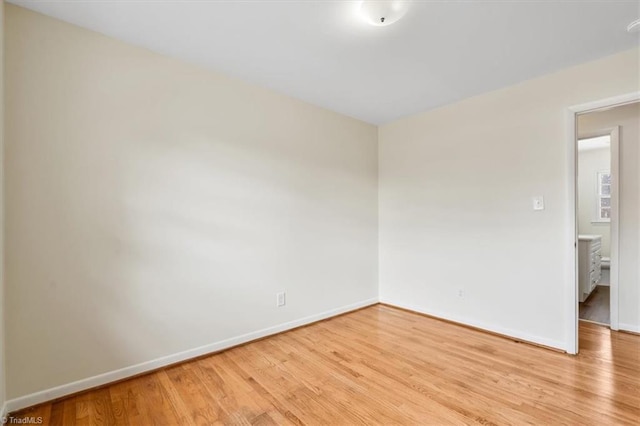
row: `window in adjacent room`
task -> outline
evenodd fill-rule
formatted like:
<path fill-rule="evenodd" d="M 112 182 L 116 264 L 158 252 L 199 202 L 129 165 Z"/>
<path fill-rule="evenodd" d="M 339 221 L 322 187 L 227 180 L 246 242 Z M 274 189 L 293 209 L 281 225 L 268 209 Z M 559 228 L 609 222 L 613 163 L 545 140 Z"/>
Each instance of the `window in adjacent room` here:
<path fill-rule="evenodd" d="M 597 207 L 596 218 L 596 222 L 610 222 L 611 214 L 611 175 L 610 171 L 597 172 L 597 178 L 596 209 Z"/>

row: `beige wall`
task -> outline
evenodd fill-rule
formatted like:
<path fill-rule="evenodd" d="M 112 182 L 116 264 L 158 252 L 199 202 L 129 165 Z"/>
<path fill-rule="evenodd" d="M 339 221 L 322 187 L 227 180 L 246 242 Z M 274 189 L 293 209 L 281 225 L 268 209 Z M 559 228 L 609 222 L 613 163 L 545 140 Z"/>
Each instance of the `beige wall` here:
<path fill-rule="evenodd" d="M 638 269 L 640 264 L 640 107 L 640 103 L 634 104 L 579 116 L 578 123 L 579 134 L 587 135 L 616 126 L 620 126 L 620 189 L 619 212 L 620 225 L 619 258 L 619 328 L 640 331 L 640 273 Z"/>
<path fill-rule="evenodd" d="M 596 192 L 597 188 L 597 173 L 611 168 L 611 163 L 610 148 L 581 151 L 578 154 L 578 230 L 579 234 L 583 234 L 602 235 L 602 242 L 601 253 L 603 257 L 610 257 L 610 222 L 595 222 L 598 204 Z"/>
<path fill-rule="evenodd" d="M 570 268 L 568 229 L 568 107 L 640 90 L 639 50 L 635 49 L 390 123 L 379 128 L 379 193 L 380 297 L 383 301 L 548 345 L 570 349 L 571 312 L 568 307 L 575 296 L 571 294 L 567 278 Z M 620 320 L 640 331 L 637 306 L 620 305 Z M 532 210 L 532 196 L 545 196 L 545 211 Z M 636 231 L 629 238 L 639 237 Z"/>
<path fill-rule="evenodd" d="M 12 398 L 268 328 L 377 298 L 377 132 L 374 126 L 135 47 L 10 5 L 6 6 L 7 228 L 8 392 Z M 276 291 L 287 290 L 287 306 L 276 308 Z"/>

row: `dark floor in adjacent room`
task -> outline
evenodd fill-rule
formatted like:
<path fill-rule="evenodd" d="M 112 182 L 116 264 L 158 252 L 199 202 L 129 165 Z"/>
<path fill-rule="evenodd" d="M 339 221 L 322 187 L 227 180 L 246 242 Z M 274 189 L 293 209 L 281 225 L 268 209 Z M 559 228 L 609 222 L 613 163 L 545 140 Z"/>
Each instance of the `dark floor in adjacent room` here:
<path fill-rule="evenodd" d="M 579 318 L 597 323 L 609 325 L 610 323 L 610 286 L 597 286 L 588 298 L 584 302 L 579 304 Z"/>

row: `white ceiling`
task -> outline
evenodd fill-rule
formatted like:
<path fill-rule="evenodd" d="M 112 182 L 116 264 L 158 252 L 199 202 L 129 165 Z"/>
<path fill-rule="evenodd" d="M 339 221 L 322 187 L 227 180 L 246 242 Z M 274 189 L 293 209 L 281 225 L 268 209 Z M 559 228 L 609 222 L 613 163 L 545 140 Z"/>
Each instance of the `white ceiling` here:
<path fill-rule="evenodd" d="M 424 1 L 414 0 L 404 18 L 389 27 L 371 27 L 355 15 L 359 1 L 202 1 L 185 0 L 125 1 L 86 0 L 42 1 L 8 0 L 13 3 L 157 52 L 186 60 L 374 124 L 379 124 L 505 86 L 640 45 L 640 33 L 626 33 L 627 24 L 640 17 L 640 1 L 510 0 Z"/>

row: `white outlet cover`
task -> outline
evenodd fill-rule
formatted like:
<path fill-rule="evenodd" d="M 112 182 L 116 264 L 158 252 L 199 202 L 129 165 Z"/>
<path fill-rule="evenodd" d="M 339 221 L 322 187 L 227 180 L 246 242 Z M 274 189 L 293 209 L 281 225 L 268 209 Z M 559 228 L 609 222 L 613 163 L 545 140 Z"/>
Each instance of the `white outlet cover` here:
<path fill-rule="evenodd" d="M 544 197 L 542 196 L 536 196 L 532 198 L 533 208 L 533 210 L 539 211 L 540 210 L 544 210 Z"/>

